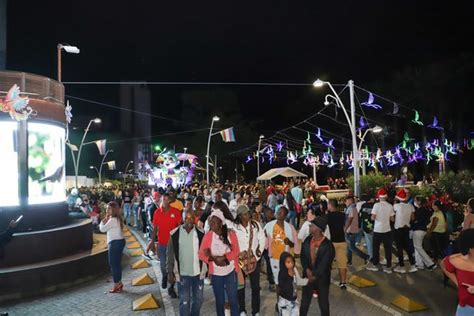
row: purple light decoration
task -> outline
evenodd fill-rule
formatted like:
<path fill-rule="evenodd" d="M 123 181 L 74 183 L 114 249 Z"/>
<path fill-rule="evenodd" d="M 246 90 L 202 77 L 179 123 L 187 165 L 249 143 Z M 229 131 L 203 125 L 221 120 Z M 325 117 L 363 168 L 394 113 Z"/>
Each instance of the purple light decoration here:
<path fill-rule="evenodd" d="M 248 163 L 252 161 L 254 159 L 249 155 L 248 154 L 246 161 L 246 163 Z"/>
<path fill-rule="evenodd" d="M 323 153 L 323 157 L 322 159 L 323 163 L 324 163 L 328 164 L 329 162 L 329 157 L 328 153 Z"/>
<path fill-rule="evenodd" d="M 438 120 L 436 116 L 434 116 L 432 124 L 428 125 L 427 127 L 434 129 L 436 129 L 442 131 L 443 129 L 442 127 L 438 126 Z"/>
<path fill-rule="evenodd" d="M 327 146 L 328 148 L 335 149 L 335 147 L 333 145 L 334 139 L 331 139 L 327 142 L 323 142 L 323 145 Z"/>
<path fill-rule="evenodd" d="M 357 130 L 360 132 L 365 129 L 368 128 L 368 124 L 365 119 L 365 118 L 361 116 L 359 122 L 359 126 L 360 126 Z"/>
<path fill-rule="evenodd" d="M 392 167 L 393 166 L 398 164 L 398 163 L 395 158 L 395 156 L 392 156 L 389 160 L 388 166 Z"/>
<path fill-rule="evenodd" d="M 279 152 L 281 152 L 283 148 L 284 145 L 283 142 L 279 141 L 281 142 L 278 142 L 276 145 L 278 153 Z"/>
<path fill-rule="evenodd" d="M 370 92 L 369 91 L 368 100 L 365 102 L 361 103 L 361 105 L 362 105 L 373 108 L 378 110 L 383 108 L 379 105 L 374 103 L 375 99 L 372 93 Z"/>
<path fill-rule="evenodd" d="M 400 148 L 398 145 L 395 149 L 395 155 L 398 159 L 400 164 L 403 164 L 404 160 L 403 155 L 401 153 Z"/>
<path fill-rule="evenodd" d="M 375 161 L 374 156 L 373 154 L 369 160 L 368 166 L 372 168 L 375 168 Z"/>
<path fill-rule="evenodd" d="M 346 155 L 346 163 L 348 164 L 348 168 L 349 170 L 354 168 L 353 163 L 352 158 L 349 157 L 349 155 Z"/>

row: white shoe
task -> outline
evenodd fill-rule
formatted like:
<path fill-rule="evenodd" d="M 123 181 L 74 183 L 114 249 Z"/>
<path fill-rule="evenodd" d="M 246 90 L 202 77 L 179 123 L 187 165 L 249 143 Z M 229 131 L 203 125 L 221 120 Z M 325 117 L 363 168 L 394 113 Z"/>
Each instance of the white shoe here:
<path fill-rule="evenodd" d="M 211 280 L 209 278 L 205 278 L 204 280 L 204 284 L 207 285 L 211 285 Z"/>
<path fill-rule="evenodd" d="M 387 264 L 387 260 L 385 258 L 381 260 L 380 259 L 380 264 L 385 265 Z"/>
<path fill-rule="evenodd" d="M 399 273 L 406 273 L 405 267 L 398 266 L 392 271 Z"/>
<path fill-rule="evenodd" d="M 379 269 L 378 267 L 371 263 L 368 263 L 366 267 L 367 270 L 372 271 L 378 271 Z"/>
<path fill-rule="evenodd" d="M 246 312 L 244 311 L 240 313 L 240 316 L 247 316 Z"/>
<path fill-rule="evenodd" d="M 388 273 L 386 274 L 391 274 L 392 273 L 392 269 L 390 268 L 385 267 L 384 269 L 383 267 L 383 272 Z"/>
<path fill-rule="evenodd" d="M 420 266 L 416 265 L 416 268 L 419 270 L 423 270 L 426 268 L 424 266 Z"/>
<path fill-rule="evenodd" d="M 408 271 L 409 273 L 413 273 L 419 270 L 417 268 L 415 265 L 411 265 Z"/>

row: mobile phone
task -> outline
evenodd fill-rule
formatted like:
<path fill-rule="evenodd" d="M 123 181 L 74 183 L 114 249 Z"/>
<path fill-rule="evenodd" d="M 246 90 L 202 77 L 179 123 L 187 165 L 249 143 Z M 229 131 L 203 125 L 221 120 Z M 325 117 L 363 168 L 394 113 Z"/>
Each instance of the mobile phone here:
<path fill-rule="evenodd" d="M 17 224 L 22 220 L 23 216 L 24 215 L 20 215 L 15 221 L 16 225 Z"/>

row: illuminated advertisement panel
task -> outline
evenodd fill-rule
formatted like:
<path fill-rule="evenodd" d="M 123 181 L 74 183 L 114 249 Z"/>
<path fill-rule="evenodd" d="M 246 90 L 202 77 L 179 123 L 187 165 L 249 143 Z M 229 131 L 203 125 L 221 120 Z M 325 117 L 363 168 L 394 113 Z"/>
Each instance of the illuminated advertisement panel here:
<path fill-rule="evenodd" d="M 52 125 L 37 123 L 28 123 L 28 180 L 29 204 L 34 204 L 58 202 L 65 201 L 65 175 L 64 171 L 65 151 L 65 132 L 64 128 Z"/>
<path fill-rule="evenodd" d="M 4 122 L 0 121 L 0 157 L 2 172 L 1 170 L 0 189 L 0 206 L 14 206 L 19 205 L 18 188 L 19 179 L 18 164 L 17 135 L 18 124 L 15 122 Z"/>

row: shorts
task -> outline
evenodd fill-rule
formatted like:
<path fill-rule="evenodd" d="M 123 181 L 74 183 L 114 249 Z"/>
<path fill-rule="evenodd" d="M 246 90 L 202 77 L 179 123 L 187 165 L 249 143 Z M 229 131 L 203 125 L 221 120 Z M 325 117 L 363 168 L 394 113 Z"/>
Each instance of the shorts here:
<path fill-rule="evenodd" d="M 333 245 L 335 249 L 335 257 L 337 265 L 337 268 L 342 269 L 347 269 L 347 243 L 345 242 L 336 242 L 338 243 L 333 243 Z"/>

